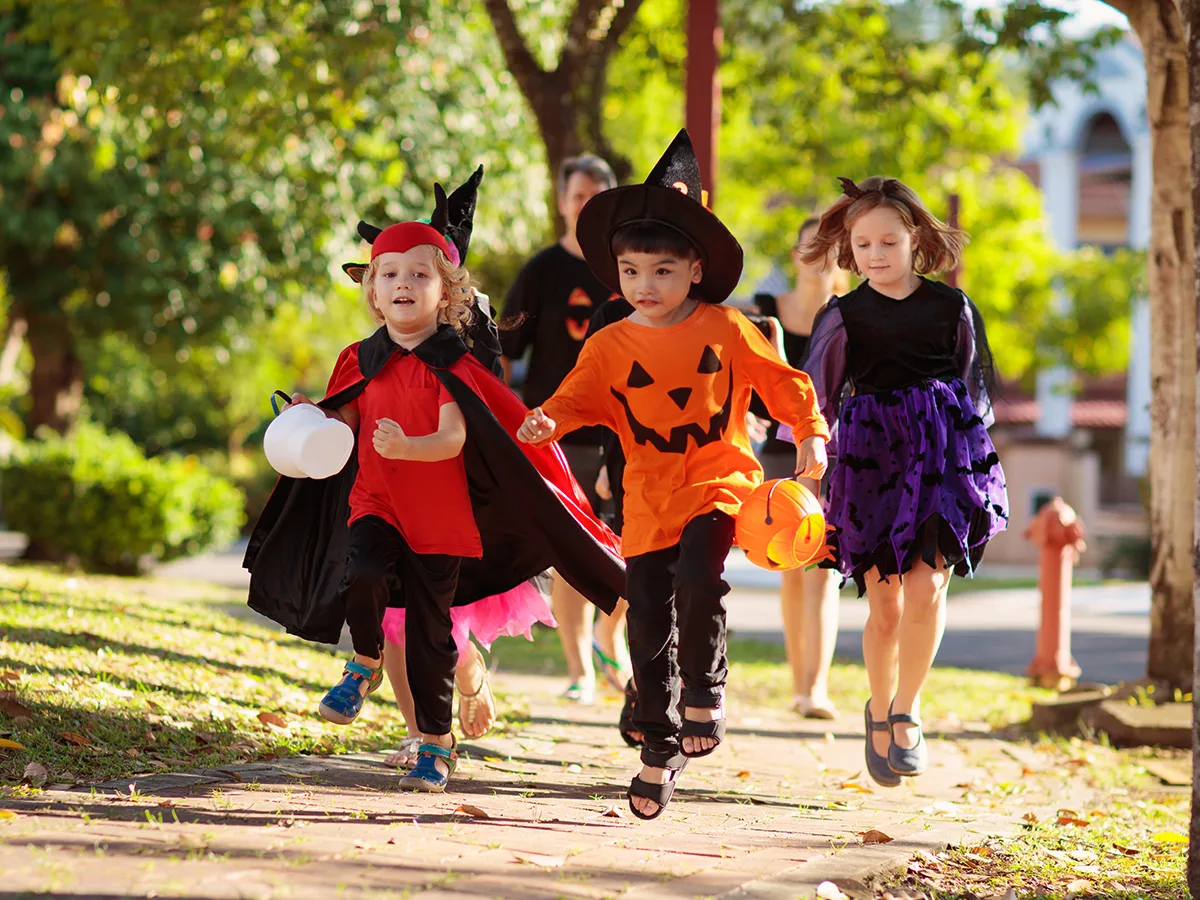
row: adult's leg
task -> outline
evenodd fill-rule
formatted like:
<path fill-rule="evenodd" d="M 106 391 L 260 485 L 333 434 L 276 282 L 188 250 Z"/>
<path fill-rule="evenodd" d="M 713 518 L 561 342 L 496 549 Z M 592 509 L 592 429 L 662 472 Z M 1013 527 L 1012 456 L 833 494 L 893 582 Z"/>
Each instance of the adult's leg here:
<path fill-rule="evenodd" d="M 831 569 L 818 568 L 808 571 L 799 571 L 803 599 L 800 632 L 802 677 L 800 694 L 810 697 L 813 706 L 832 710 L 828 697 L 828 678 L 838 632 L 839 582 L 840 578 L 837 572 Z"/>
<path fill-rule="evenodd" d="M 621 599 L 611 615 L 601 613 L 596 618 L 594 630 L 594 640 L 600 651 L 609 660 L 615 661 L 615 667 L 603 662 L 606 675 L 615 688 L 622 689 L 630 675 L 630 666 L 626 631 L 627 601 Z"/>
<path fill-rule="evenodd" d="M 556 573 L 551 595 L 551 608 L 558 625 L 558 630 L 570 681 L 565 697 L 591 704 L 595 695 L 595 672 L 592 657 L 593 626 L 595 618 L 595 607 Z M 570 443 L 560 445 L 573 475 L 587 497 L 594 512 L 599 514 L 601 501 L 594 489 L 602 462 L 603 447 Z"/>

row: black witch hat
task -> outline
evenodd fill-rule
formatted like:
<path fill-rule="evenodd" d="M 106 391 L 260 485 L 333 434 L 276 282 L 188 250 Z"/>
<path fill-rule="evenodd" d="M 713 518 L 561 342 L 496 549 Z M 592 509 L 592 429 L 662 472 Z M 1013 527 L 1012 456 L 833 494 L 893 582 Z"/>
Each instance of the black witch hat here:
<path fill-rule="evenodd" d="M 468 180 L 447 197 L 443 187 L 438 183 L 434 184 L 435 208 L 429 220 L 429 225 L 447 238 L 457 251 L 459 266 L 465 262 L 473 226 L 473 218 L 476 207 L 478 187 L 483 177 L 483 167 L 481 164 Z M 385 230 L 360 220 L 357 227 L 358 234 L 370 244 Z M 368 267 L 367 263 L 344 263 L 341 268 L 356 282 L 361 283 Z"/>
<path fill-rule="evenodd" d="M 611 244 L 613 235 L 622 227 L 636 222 L 650 222 L 671 228 L 683 234 L 701 253 L 703 279 L 691 289 L 693 296 L 706 302 L 721 303 L 733 292 L 740 278 L 743 262 L 743 251 L 737 240 L 716 215 L 704 206 L 699 167 L 687 130 L 682 128 L 643 184 L 619 187 L 596 194 L 584 207 L 577 222 L 576 236 L 585 258 L 596 277 L 608 288 L 620 293 L 618 266 Z"/>

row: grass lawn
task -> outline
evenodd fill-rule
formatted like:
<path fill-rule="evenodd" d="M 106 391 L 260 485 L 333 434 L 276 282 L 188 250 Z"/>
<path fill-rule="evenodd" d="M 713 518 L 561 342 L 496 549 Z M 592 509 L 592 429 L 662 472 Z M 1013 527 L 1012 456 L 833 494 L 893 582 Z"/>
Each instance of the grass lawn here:
<path fill-rule="evenodd" d="M 981 897 L 1002 897 L 1011 887 L 1019 898 L 1062 900 L 1182 900 L 1188 896 L 1185 875 L 1190 798 L 1187 789 L 1167 789 L 1141 765 L 1148 759 L 1172 756 L 1186 761 L 1186 752 L 1145 749 L 1119 751 L 1075 738 L 1056 740 L 1053 746 L 1064 774 L 1086 777 L 1105 799 L 1093 809 L 1060 810 L 1057 817 L 1040 820 L 1030 816 L 1019 836 L 949 850 L 938 854 L 921 853 L 912 859 L 908 875 L 876 886 L 881 897 L 890 889 L 894 895 L 924 896 L 934 900 L 974 900 Z"/>

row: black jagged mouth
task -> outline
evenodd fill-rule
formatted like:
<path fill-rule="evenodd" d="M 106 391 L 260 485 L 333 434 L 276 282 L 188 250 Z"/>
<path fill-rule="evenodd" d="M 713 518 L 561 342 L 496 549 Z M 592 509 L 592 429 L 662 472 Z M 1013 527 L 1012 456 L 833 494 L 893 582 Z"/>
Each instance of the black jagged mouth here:
<path fill-rule="evenodd" d="M 702 447 L 721 439 L 730 422 L 732 409 L 733 372 L 731 365 L 728 370 L 728 385 L 727 398 L 722 408 L 709 419 L 708 427 L 704 427 L 699 423 L 690 423 L 673 427 L 666 438 L 639 421 L 633 412 L 626 396 L 614 387 L 610 387 L 611 392 L 624 408 L 633 439 L 640 445 L 650 445 L 660 452 L 682 454 L 686 452 L 689 436 L 694 439 L 697 447 Z"/>

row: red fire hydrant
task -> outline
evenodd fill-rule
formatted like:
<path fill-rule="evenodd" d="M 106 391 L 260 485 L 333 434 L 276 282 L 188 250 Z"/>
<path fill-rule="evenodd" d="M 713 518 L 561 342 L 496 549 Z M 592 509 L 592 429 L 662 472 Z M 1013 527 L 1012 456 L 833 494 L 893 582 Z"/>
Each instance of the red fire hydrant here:
<path fill-rule="evenodd" d="M 1024 533 L 1024 537 L 1039 546 L 1039 588 L 1041 595 L 1041 617 L 1034 655 L 1026 674 L 1040 686 L 1065 690 L 1075 685 L 1082 671 L 1070 652 L 1070 602 L 1073 569 L 1086 545 L 1083 539 L 1085 528 L 1075 511 L 1059 497 L 1055 497 L 1040 509 Z"/>

